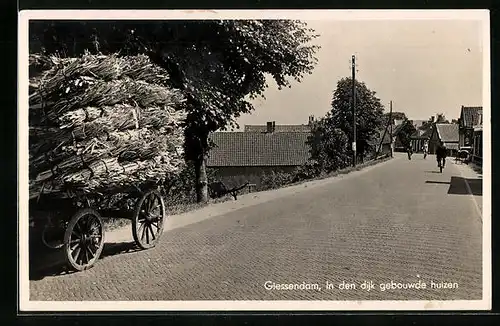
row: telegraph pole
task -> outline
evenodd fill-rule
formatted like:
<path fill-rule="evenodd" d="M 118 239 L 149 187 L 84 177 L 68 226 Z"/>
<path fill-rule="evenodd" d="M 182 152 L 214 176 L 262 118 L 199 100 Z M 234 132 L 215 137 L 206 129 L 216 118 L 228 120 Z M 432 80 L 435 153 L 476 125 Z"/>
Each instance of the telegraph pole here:
<path fill-rule="evenodd" d="M 393 127 L 392 116 L 392 99 L 390 102 L 390 114 L 389 118 L 390 124 L 390 141 L 391 149 L 390 154 L 391 152 L 391 159 L 393 156 L 393 132 L 392 125 Z"/>
<path fill-rule="evenodd" d="M 353 167 L 357 166 L 356 165 L 356 100 L 355 79 L 355 57 L 356 56 L 352 55 L 352 104 L 353 126 L 353 140 L 352 144 L 353 156 Z"/>

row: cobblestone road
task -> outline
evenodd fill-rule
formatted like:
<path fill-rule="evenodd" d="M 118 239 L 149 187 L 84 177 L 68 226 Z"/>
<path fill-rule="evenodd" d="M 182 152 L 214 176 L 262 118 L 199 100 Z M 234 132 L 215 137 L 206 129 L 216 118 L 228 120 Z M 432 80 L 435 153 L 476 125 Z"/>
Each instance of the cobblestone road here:
<path fill-rule="evenodd" d="M 434 157 L 423 160 L 421 155 L 415 155 L 411 162 L 400 156 L 365 173 L 340 180 L 229 213 L 164 233 L 157 247 L 149 250 L 111 255 L 103 258 L 91 270 L 72 274 L 52 276 L 30 281 L 30 300 L 288 300 L 292 299 L 351 300 L 419 300 L 482 299 L 482 221 L 472 197 L 468 195 L 464 181 L 457 166 L 449 164 L 442 174 L 438 173 Z M 318 283 L 322 290 L 266 290 L 266 281 L 277 283 Z M 379 283 L 404 282 L 426 282 L 426 289 L 380 291 Z M 431 282 L 455 282 L 458 288 L 450 289 L 431 289 Z M 337 285 L 343 281 L 357 283 L 357 290 L 340 290 Z M 376 287 L 370 291 L 360 289 L 360 282 L 372 280 Z M 327 282 L 334 285 L 333 290 L 326 287 Z M 474 191 L 479 191 L 477 185 L 476 180 Z"/>

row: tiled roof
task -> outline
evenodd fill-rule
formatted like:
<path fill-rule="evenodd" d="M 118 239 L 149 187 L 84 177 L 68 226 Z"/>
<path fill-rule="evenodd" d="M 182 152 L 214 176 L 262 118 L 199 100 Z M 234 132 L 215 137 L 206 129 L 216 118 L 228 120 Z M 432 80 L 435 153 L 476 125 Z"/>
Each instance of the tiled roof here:
<path fill-rule="evenodd" d="M 432 134 L 432 125 L 428 125 L 426 126 L 422 125 L 413 133 L 411 137 L 416 138 L 430 138 Z"/>
<path fill-rule="evenodd" d="M 432 134 L 432 128 L 430 125 L 421 135 L 421 137 L 430 138 Z"/>
<path fill-rule="evenodd" d="M 438 133 L 440 139 L 444 142 L 458 142 L 459 140 L 459 128 L 458 124 L 452 123 L 454 124 L 445 124 L 437 123 L 436 126 Z"/>
<path fill-rule="evenodd" d="M 401 128 L 405 125 L 402 123 L 395 125 L 392 126 L 392 132 L 393 136 L 396 136 L 399 132 L 400 131 L 403 129 Z"/>
<path fill-rule="evenodd" d="M 210 151 L 207 166 L 217 167 L 240 166 L 297 166 L 306 163 L 310 156 L 309 147 L 306 143 L 310 133 L 300 132 L 284 132 L 270 133 L 248 132 L 214 132 L 210 137 L 217 146 Z"/>
<path fill-rule="evenodd" d="M 461 115 L 465 127 L 471 128 L 479 123 L 479 113 L 482 113 L 482 108 L 481 106 L 475 107 L 466 107 L 462 106 L 462 110 Z"/>
<path fill-rule="evenodd" d="M 310 132 L 312 128 L 308 125 L 275 125 L 275 131 L 273 132 Z M 247 132 L 263 132 L 263 133 L 267 131 L 267 126 L 265 125 L 245 125 L 244 131 Z"/>

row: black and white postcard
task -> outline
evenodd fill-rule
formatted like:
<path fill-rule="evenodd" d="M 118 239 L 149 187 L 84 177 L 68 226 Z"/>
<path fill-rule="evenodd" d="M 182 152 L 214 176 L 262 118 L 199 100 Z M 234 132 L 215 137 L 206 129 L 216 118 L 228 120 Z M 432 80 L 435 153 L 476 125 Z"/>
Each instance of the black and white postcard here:
<path fill-rule="evenodd" d="M 404 11 L 337 10 L 91 11 L 20 11 L 19 40 L 19 254 L 20 310 L 27 311 L 270 310 L 486 310 L 491 308 L 491 193 L 489 12 L 484 10 Z"/>

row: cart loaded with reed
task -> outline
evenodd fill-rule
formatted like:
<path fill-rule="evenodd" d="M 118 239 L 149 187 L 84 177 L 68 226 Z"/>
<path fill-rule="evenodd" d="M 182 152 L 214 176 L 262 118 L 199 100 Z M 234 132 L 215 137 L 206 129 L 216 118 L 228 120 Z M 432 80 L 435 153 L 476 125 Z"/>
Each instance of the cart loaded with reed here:
<path fill-rule="evenodd" d="M 145 249 L 155 246 L 162 232 L 166 216 L 163 185 L 169 178 L 174 178 L 184 163 L 182 122 L 185 118 L 184 99 L 180 91 L 168 86 L 168 73 L 150 61 L 147 56 L 85 55 L 78 58 L 62 58 L 37 55 L 30 56 L 29 137 L 29 197 L 30 225 L 41 225 L 43 243 L 52 248 L 62 248 L 69 266 L 80 271 L 92 267 L 99 258 L 104 246 L 104 231 L 103 218 L 125 218 L 131 220 L 133 238 L 139 247 Z"/>

